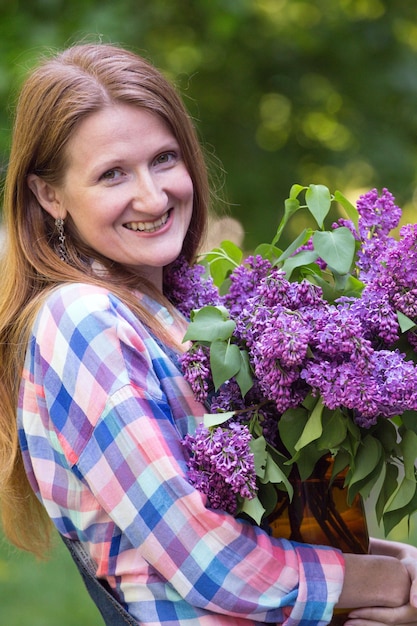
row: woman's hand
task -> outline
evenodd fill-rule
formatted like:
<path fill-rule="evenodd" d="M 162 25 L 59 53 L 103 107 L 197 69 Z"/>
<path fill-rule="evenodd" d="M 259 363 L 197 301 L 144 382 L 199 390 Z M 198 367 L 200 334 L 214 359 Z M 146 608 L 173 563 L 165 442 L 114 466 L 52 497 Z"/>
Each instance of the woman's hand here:
<path fill-rule="evenodd" d="M 395 608 L 373 607 L 354 609 L 349 615 L 346 626 L 380 626 L 393 625 L 391 626 L 413 625 L 417 626 L 417 548 L 403 543 L 383 540 L 370 539 L 370 552 L 374 554 L 392 556 L 400 560 L 409 574 L 411 583 L 409 601 L 408 603 Z"/>

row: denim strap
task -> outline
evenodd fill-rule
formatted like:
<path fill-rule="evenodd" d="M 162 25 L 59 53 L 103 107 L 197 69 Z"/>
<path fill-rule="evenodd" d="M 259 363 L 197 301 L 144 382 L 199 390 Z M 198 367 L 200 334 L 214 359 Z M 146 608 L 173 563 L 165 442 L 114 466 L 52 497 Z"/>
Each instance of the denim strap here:
<path fill-rule="evenodd" d="M 70 540 L 62 535 L 60 535 L 71 555 L 80 572 L 88 592 L 103 617 L 106 626 L 139 626 L 139 624 L 116 599 L 112 594 L 110 587 L 104 579 L 98 579 L 95 574 L 96 568 L 90 556 L 79 541 Z"/>

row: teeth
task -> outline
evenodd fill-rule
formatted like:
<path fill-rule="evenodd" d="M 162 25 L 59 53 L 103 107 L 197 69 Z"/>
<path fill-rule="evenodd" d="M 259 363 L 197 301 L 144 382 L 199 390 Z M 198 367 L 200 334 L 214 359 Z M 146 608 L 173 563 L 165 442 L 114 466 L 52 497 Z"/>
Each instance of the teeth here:
<path fill-rule="evenodd" d="M 132 222 L 125 224 L 126 228 L 134 231 L 147 232 L 153 232 L 162 226 L 167 222 L 169 216 L 169 212 L 168 212 L 157 220 L 153 222 Z"/>

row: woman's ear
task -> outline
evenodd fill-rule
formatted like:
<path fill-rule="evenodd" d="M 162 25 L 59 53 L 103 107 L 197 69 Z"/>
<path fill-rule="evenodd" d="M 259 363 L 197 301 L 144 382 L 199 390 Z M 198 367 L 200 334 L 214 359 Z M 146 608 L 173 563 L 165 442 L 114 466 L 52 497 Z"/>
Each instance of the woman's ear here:
<path fill-rule="evenodd" d="M 37 199 L 42 208 L 48 212 L 54 219 L 60 218 L 64 219 L 66 216 L 66 212 L 63 208 L 60 201 L 59 194 L 55 187 L 54 187 L 36 174 L 30 174 L 27 178 L 27 184 Z"/>

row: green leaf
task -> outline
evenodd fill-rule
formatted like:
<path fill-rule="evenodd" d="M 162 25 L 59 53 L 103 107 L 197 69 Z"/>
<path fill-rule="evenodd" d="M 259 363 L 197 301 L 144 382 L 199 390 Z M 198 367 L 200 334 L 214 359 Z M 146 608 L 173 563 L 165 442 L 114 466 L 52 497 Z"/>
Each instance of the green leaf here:
<path fill-rule="evenodd" d="M 398 483 L 398 467 L 391 463 L 387 463 L 385 467 L 385 473 L 375 507 L 376 518 L 379 525 L 383 517 L 383 513 L 387 503 L 397 487 Z"/>
<path fill-rule="evenodd" d="M 284 229 L 291 216 L 296 212 L 297 212 L 300 207 L 299 201 L 295 198 L 291 198 L 286 199 L 284 205 L 284 215 L 279 225 L 276 233 L 271 243 L 274 247 L 279 240 Z"/>
<path fill-rule="evenodd" d="M 301 407 L 289 409 L 283 413 L 278 422 L 278 429 L 281 441 L 292 457 L 296 453 L 295 445 L 300 437 L 308 418 L 308 414 L 307 410 Z"/>
<path fill-rule="evenodd" d="M 322 232 L 316 231 L 313 236 L 313 242 L 314 248 L 318 254 L 328 265 L 339 273 L 344 274 L 350 271 L 355 253 L 355 241 L 354 237 L 349 229 L 345 227 L 335 229 L 333 232 L 328 231 Z"/>
<path fill-rule="evenodd" d="M 216 284 L 217 287 L 219 292 L 219 295 L 223 296 L 227 294 L 229 292 L 231 284 L 230 278 L 230 274 L 228 274 L 228 275 L 224 280 L 222 283 Z"/>
<path fill-rule="evenodd" d="M 402 452 L 402 456 L 404 465 L 405 478 L 415 482 L 415 468 L 417 445 L 417 435 L 414 431 L 410 430 L 406 430 L 403 434 L 399 445 Z"/>
<path fill-rule="evenodd" d="M 300 193 L 304 190 L 308 188 L 304 186 L 299 184 L 293 184 L 291 187 L 290 191 L 289 198 L 293 199 L 297 198 Z"/>
<path fill-rule="evenodd" d="M 210 272 L 213 282 L 216 287 L 220 287 L 233 270 L 235 266 L 227 259 L 219 257 L 209 263 Z"/>
<path fill-rule="evenodd" d="M 416 323 L 412 320 L 399 311 L 397 311 L 397 317 L 400 328 L 403 333 L 408 331 L 415 327 L 416 327 Z"/>
<path fill-rule="evenodd" d="M 326 409 L 323 415 L 322 420 L 323 427 L 321 435 L 317 442 L 318 449 L 323 450 L 331 450 L 338 446 L 345 438 L 347 433 L 346 419 L 339 409 L 331 410 Z"/>
<path fill-rule="evenodd" d="M 347 467 L 348 467 L 351 458 L 349 453 L 342 449 L 341 449 L 334 455 L 333 459 L 334 459 L 332 471 L 331 481 L 333 481 L 335 477 Z"/>
<path fill-rule="evenodd" d="M 349 432 L 355 440 L 359 443 L 361 440 L 361 432 L 358 426 L 350 419 L 348 419 L 346 423 L 347 424 L 347 428 Z"/>
<path fill-rule="evenodd" d="M 417 433 L 417 411 L 413 410 L 403 411 L 401 418 L 404 425 L 408 430 L 411 430 Z"/>
<path fill-rule="evenodd" d="M 290 280 L 293 270 L 299 267 L 313 263 L 317 260 L 318 256 L 317 251 L 303 250 L 296 255 L 289 258 L 285 261 L 282 267 L 283 271 L 285 271 L 287 280 Z"/>
<path fill-rule="evenodd" d="M 403 435 L 402 439 L 399 443 L 402 452 L 402 456 L 404 464 L 404 476 L 402 480 L 391 495 L 387 503 L 383 514 L 385 519 L 387 513 L 392 513 L 397 510 L 404 509 L 409 506 L 411 501 L 416 497 L 416 478 L 415 467 L 417 434 L 408 429 Z M 396 516 L 390 516 L 389 524 L 394 524 Z"/>
<path fill-rule="evenodd" d="M 276 484 L 283 484 L 290 498 L 292 498 L 293 492 L 293 488 L 291 484 L 288 479 L 287 474 L 274 460 L 269 453 L 266 460 L 266 469 L 264 477 L 262 482 Z"/>
<path fill-rule="evenodd" d="M 284 213 L 286 221 L 300 208 L 300 203 L 298 199 L 289 197 L 285 200 L 284 205 L 285 208 Z"/>
<path fill-rule="evenodd" d="M 354 460 L 354 467 L 350 479 L 350 488 L 354 485 L 370 475 L 377 466 L 382 456 L 383 451 L 382 446 L 379 441 L 370 435 L 366 435 L 363 439 Z"/>
<path fill-rule="evenodd" d="M 251 439 L 249 443 L 250 449 L 254 456 L 255 470 L 257 476 L 261 479 L 263 479 L 265 475 L 267 460 L 267 446 L 265 438 L 263 436 L 259 436 L 259 437 Z"/>
<path fill-rule="evenodd" d="M 318 460 L 323 456 L 324 456 L 322 451 L 318 450 L 314 442 L 313 443 L 303 448 L 293 457 L 292 461 L 296 462 L 299 472 L 301 480 L 305 480 L 310 477 L 313 472 Z"/>
<path fill-rule="evenodd" d="M 284 261 L 288 258 L 293 255 L 296 250 L 303 245 L 309 240 L 311 236 L 313 231 L 310 229 L 304 229 L 300 234 L 287 248 L 280 256 L 274 264 L 275 265 Z"/>
<path fill-rule="evenodd" d="M 254 256 L 259 255 L 273 263 L 279 258 L 282 253 L 282 250 L 271 244 L 260 244 L 255 248 L 254 252 Z"/>
<path fill-rule="evenodd" d="M 332 270 L 333 275 L 334 279 L 335 289 L 337 292 L 345 294 L 348 279 L 351 275 L 346 273 L 341 274 L 337 272 L 334 268 L 331 268 Z"/>
<path fill-rule="evenodd" d="M 391 511 L 384 513 L 383 519 L 384 531 L 387 536 L 403 519 L 410 516 L 416 512 L 417 508 L 417 489 L 413 496 L 407 505 L 402 508 Z"/>
<path fill-rule="evenodd" d="M 385 508 L 384 514 L 404 507 L 409 504 L 412 499 L 415 495 L 416 491 L 416 481 L 408 478 L 404 477 L 392 495 L 387 504 Z"/>
<path fill-rule="evenodd" d="M 317 403 L 317 398 L 311 393 L 309 393 L 304 399 L 301 406 L 305 408 L 307 411 L 312 412 L 314 409 Z"/>
<path fill-rule="evenodd" d="M 306 424 L 301 436 L 294 446 L 295 450 L 298 451 L 320 437 L 322 433 L 322 414 L 324 406 L 320 398 L 319 399 Z"/>
<path fill-rule="evenodd" d="M 229 240 L 223 240 L 220 245 L 220 249 L 223 250 L 227 257 L 237 265 L 239 265 L 243 258 L 243 253 L 240 247 L 233 242 Z"/>
<path fill-rule="evenodd" d="M 331 205 L 331 195 L 329 189 L 323 185 L 318 185 L 310 184 L 305 194 L 307 206 L 315 219 L 319 227 L 322 228 L 325 218 L 329 212 Z"/>
<path fill-rule="evenodd" d="M 219 259 L 223 259 L 228 260 L 232 267 L 238 266 L 241 262 L 243 257 L 243 253 L 241 249 L 234 243 L 228 240 L 223 240 L 218 248 L 217 246 L 211 250 L 203 255 L 204 261 L 210 264 L 211 263 Z"/>
<path fill-rule="evenodd" d="M 235 416 L 235 411 L 230 411 L 226 412 L 222 412 L 210 414 L 204 414 L 203 418 L 203 422 L 206 427 L 209 428 L 220 425 L 227 421 Z"/>
<path fill-rule="evenodd" d="M 380 442 L 382 445 L 386 454 L 391 455 L 399 449 L 397 442 L 397 430 L 394 424 L 389 420 L 385 418 L 382 418 L 377 421 L 377 425 L 373 428 L 372 433 Z"/>
<path fill-rule="evenodd" d="M 340 204 L 344 209 L 349 219 L 352 221 L 356 229 L 358 225 L 359 214 L 355 206 L 339 191 L 335 191 L 334 196 L 334 200 Z"/>
<path fill-rule="evenodd" d="M 192 320 L 189 324 L 183 341 L 192 340 L 190 341 L 211 342 L 218 340 L 228 340 L 232 335 L 236 325 L 234 321 L 229 319 L 227 310 L 222 307 L 206 306 L 192 313 Z"/>
<path fill-rule="evenodd" d="M 250 499 L 244 498 L 240 511 L 248 516 L 254 520 L 257 525 L 260 525 L 264 514 L 265 513 L 265 509 L 257 496 L 253 497 L 255 498 Z"/>
<path fill-rule="evenodd" d="M 364 283 L 352 275 L 347 275 L 346 280 L 343 292 L 347 296 L 359 297 L 364 289 Z"/>
<path fill-rule="evenodd" d="M 260 483 L 258 486 L 258 490 L 257 495 L 261 503 L 265 510 L 264 517 L 271 514 L 275 510 L 277 503 L 278 498 L 277 491 L 277 487 L 269 483 Z"/>
<path fill-rule="evenodd" d="M 251 368 L 248 354 L 246 350 L 240 350 L 240 356 L 241 360 L 240 364 L 240 368 L 235 375 L 236 382 L 239 386 L 242 396 L 245 397 L 246 393 L 252 388 L 253 384 L 252 372 Z"/>
<path fill-rule="evenodd" d="M 243 256 L 243 252 L 237 245 L 230 241 L 224 240 L 219 247 L 217 247 L 206 253 L 203 258 L 204 262 L 208 264 L 210 269 L 210 273 L 213 279 L 214 284 L 219 287 L 233 270 L 241 263 Z"/>
<path fill-rule="evenodd" d="M 241 359 L 239 347 L 235 344 L 230 343 L 230 341 L 218 339 L 211 343 L 210 352 L 210 363 L 214 386 L 216 390 L 225 382 L 237 374 L 241 365 Z"/>
<path fill-rule="evenodd" d="M 378 481 L 384 468 L 384 457 L 381 455 L 376 466 L 372 470 L 372 471 L 360 480 L 357 480 L 353 485 L 349 485 L 348 492 L 348 502 L 352 503 L 356 495 L 360 493 L 362 498 L 366 499 L 370 494 L 373 488 Z"/>

